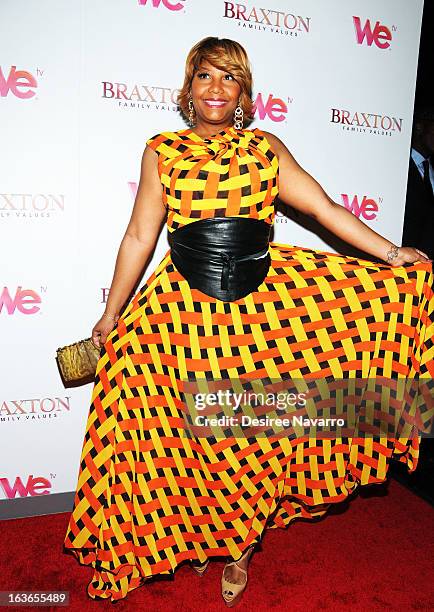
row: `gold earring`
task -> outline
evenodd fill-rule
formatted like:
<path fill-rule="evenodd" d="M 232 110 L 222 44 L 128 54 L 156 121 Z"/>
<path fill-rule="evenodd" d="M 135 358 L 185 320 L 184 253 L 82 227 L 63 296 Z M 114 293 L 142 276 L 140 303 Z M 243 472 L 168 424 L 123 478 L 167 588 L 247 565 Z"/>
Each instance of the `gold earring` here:
<path fill-rule="evenodd" d="M 240 101 L 238 101 L 238 105 L 234 112 L 234 129 L 239 130 L 243 129 L 243 110 L 241 106 L 240 105 Z"/>
<path fill-rule="evenodd" d="M 190 93 L 189 98 L 188 104 L 189 112 L 189 122 L 191 127 L 195 126 L 194 125 L 194 107 L 191 95 Z"/>

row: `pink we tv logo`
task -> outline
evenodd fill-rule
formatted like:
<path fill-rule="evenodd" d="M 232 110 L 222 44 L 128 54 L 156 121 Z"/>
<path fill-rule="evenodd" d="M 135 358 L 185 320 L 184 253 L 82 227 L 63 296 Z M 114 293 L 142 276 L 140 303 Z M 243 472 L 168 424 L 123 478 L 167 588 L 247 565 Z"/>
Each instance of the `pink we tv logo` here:
<path fill-rule="evenodd" d="M 288 108 L 286 104 L 282 99 L 273 97 L 271 93 L 265 102 L 262 93 L 258 93 L 253 106 L 253 114 L 257 114 L 262 121 L 266 117 L 275 122 L 280 122 L 284 120 L 288 111 Z"/>
<path fill-rule="evenodd" d="M 7 287 L 3 287 L 2 293 L 0 295 L 0 314 L 4 309 L 9 315 L 13 315 L 17 311 L 18 311 L 25 315 L 34 314 L 40 310 L 39 304 L 41 303 L 41 298 L 34 290 L 28 289 L 24 289 L 20 286 L 18 286 L 13 298 Z"/>
<path fill-rule="evenodd" d="M 143 6 L 147 5 L 151 5 L 155 8 L 159 8 L 161 4 L 167 9 L 171 11 L 178 11 L 185 7 L 184 2 L 186 0 L 182 0 L 179 2 L 172 2 L 169 0 L 150 0 L 148 3 L 148 0 L 138 0 L 139 5 Z"/>
<path fill-rule="evenodd" d="M 353 20 L 356 34 L 356 38 L 357 44 L 362 45 L 366 39 L 367 46 L 371 47 L 373 43 L 380 49 L 386 49 L 390 47 L 390 42 L 392 39 L 392 35 L 391 31 L 388 27 L 381 25 L 378 20 L 373 28 L 369 19 L 367 19 L 363 27 L 362 26 L 360 17 L 353 16 Z M 396 27 L 392 26 L 392 30 L 396 30 Z"/>
<path fill-rule="evenodd" d="M 23 483 L 20 477 L 16 477 L 14 484 L 12 486 L 7 478 L 0 478 L 0 484 L 7 499 L 13 499 L 17 497 L 22 497 L 46 495 L 50 493 L 51 483 L 46 478 L 40 477 L 34 477 L 33 475 L 29 475 L 26 485 Z"/>
<path fill-rule="evenodd" d="M 36 95 L 36 92 L 32 89 L 37 87 L 37 82 L 34 76 L 30 72 L 22 70 L 16 70 L 16 66 L 12 65 L 7 76 L 6 77 L 0 65 L 0 97 L 6 97 L 10 91 L 16 97 L 22 99 L 29 99 Z"/>
<path fill-rule="evenodd" d="M 351 202 L 348 194 L 341 194 L 342 200 L 344 205 L 346 209 L 353 213 L 356 217 L 360 219 L 360 217 L 368 221 L 374 220 L 377 216 L 378 211 L 379 207 L 377 203 L 373 198 L 369 198 L 365 195 L 361 201 L 357 195 L 354 195 Z"/>

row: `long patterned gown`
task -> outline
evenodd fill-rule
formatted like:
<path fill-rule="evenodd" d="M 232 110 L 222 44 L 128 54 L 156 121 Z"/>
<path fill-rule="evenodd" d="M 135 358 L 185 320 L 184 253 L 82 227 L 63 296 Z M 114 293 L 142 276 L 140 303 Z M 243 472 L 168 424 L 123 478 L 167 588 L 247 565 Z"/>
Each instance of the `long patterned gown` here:
<path fill-rule="evenodd" d="M 74 504 L 64 543 L 64 551 L 95 570 L 86 591 L 91 598 L 121 599 L 151 576 L 173 573 L 181 562 L 223 556 L 239 557 L 246 547 L 260 539 L 265 528 L 285 527 L 298 518 L 309 519 L 323 515 L 331 505 L 344 500 L 360 486 L 385 481 L 391 458 L 405 463 L 410 472 L 418 465 L 419 435 L 362 439 L 270 436 L 212 438 L 186 434 L 183 382 L 192 374 L 218 379 L 250 377 L 321 376 L 367 378 L 374 376 L 432 379 L 434 372 L 434 307 L 432 266 L 420 263 L 401 267 L 270 241 L 271 266 L 259 289 L 233 302 L 219 301 L 190 286 L 172 264 L 170 249 L 126 307 L 102 349 L 96 373 L 83 444 Z M 264 133 L 259 128 L 238 130 L 230 127 L 205 140 L 190 129 L 158 133 L 146 142 L 156 151 L 169 232 L 199 220 L 214 217 L 247 217 L 273 224 L 279 185 L 278 161 Z"/>

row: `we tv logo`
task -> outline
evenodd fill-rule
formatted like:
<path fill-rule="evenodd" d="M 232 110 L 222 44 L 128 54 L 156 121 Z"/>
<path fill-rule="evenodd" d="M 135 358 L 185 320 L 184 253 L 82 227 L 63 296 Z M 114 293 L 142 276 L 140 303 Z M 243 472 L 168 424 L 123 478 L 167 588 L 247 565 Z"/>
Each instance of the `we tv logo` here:
<path fill-rule="evenodd" d="M 182 0 L 179 2 L 172 2 L 169 0 L 139 0 L 139 5 L 143 6 L 147 5 L 151 5 L 155 8 L 159 8 L 161 4 L 167 9 L 171 11 L 178 11 L 185 7 L 184 2 L 186 0 Z"/>
<path fill-rule="evenodd" d="M 266 101 L 264 99 L 262 93 L 258 93 L 253 106 L 253 114 L 257 114 L 260 120 L 262 120 L 267 117 L 276 123 L 285 120 L 289 108 L 283 99 L 273 97 L 270 93 Z M 288 98 L 288 102 L 292 104 L 292 98 Z"/>
<path fill-rule="evenodd" d="M 353 21 L 355 29 L 357 44 L 362 45 L 366 41 L 367 46 L 371 47 L 373 43 L 380 49 L 386 49 L 390 47 L 390 42 L 392 39 L 392 35 L 391 31 L 387 26 L 383 25 L 378 21 L 376 21 L 374 28 L 368 18 L 363 27 L 359 16 L 353 16 Z M 396 26 L 392 26 L 392 32 L 397 30 Z"/>
<path fill-rule="evenodd" d="M 30 474 L 25 485 L 19 476 L 15 478 L 15 481 L 12 485 L 7 478 L 0 478 L 0 484 L 7 499 L 13 499 L 17 497 L 31 497 L 50 494 L 51 486 L 52 486 L 49 480 L 43 477 L 35 477 Z"/>
<path fill-rule="evenodd" d="M 0 295 L 0 313 L 6 311 L 8 315 L 13 315 L 17 311 L 26 315 L 34 314 L 40 310 L 39 304 L 42 302 L 40 295 L 35 291 L 31 289 L 23 289 L 22 286 L 18 286 L 13 297 L 7 287 L 3 287 L 2 293 Z"/>
<path fill-rule="evenodd" d="M 341 194 L 342 200 L 345 208 L 354 214 L 358 218 L 362 218 L 368 221 L 371 221 L 377 218 L 377 214 L 379 210 L 379 204 L 372 198 L 368 198 L 365 194 L 362 199 L 355 194 L 350 202 L 349 194 Z M 379 202 L 382 203 L 382 198 L 378 198 Z"/>
<path fill-rule="evenodd" d="M 2 68 L 0 65 L 0 97 L 6 97 L 11 92 L 16 97 L 20 99 L 28 99 L 33 97 L 37 94 L 34 90 L 37 86 L 36 78 L 29 72 L 24 70 L 16 70 L 17 66 L 11 66 L 7 75 L 4 73 Z"/>

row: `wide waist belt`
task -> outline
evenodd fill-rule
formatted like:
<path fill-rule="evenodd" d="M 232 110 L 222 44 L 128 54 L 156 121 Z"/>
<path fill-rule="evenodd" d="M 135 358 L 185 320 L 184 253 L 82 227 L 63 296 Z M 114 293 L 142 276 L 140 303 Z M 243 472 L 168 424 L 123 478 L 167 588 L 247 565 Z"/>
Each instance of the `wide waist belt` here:
<path fill-rule="evenodd" d="M 172 261 L 177 270 L 184 276 L 192 288 L 196 288 L 208 295 L 223 301 L 232 301 L 242 298 L 257 289 L 267 275 L 271 260 L 268 248 L 271 225 L 264 221 L 250 218 L 234 217 L 215 217 L 192 222 L 168 234 Z"/>

